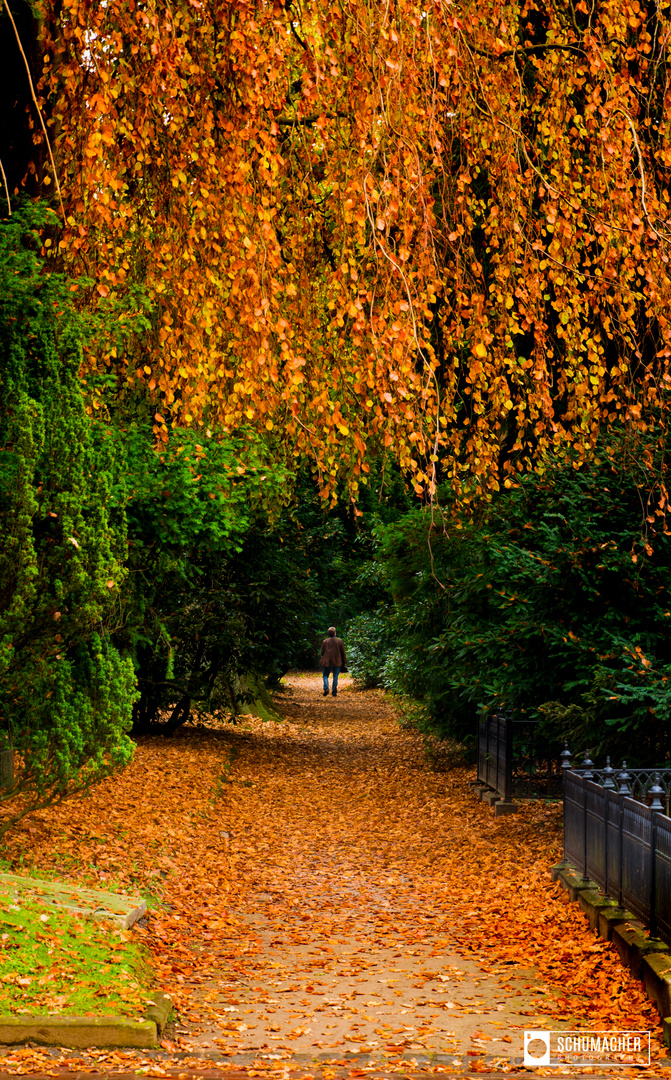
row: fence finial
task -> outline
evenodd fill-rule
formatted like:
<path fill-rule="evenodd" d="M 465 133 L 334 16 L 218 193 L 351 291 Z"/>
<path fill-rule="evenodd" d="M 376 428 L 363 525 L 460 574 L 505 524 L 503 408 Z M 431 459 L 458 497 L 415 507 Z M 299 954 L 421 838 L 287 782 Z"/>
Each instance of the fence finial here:
<path fill-rule="evenodd" d="M 606 761 L 606 765 L 603 771 L 603 788 L 613 790 L 615 789 L 615 784 L 613 780 L 613 776 L 615 772 L 612 768 L 610 762 L 610 756 L 607 756 Z"/>
<path fill-rule="evenodd" d="M 650 793 L 653 797 L 653 800 L 651 804 L 651 809 L 657 811 L 664 811 L 664 806 L 661 801 L 660 796 L 665 794 L 664 788 L 660 786 L 659 779 L 659 773 L 656 772 L 653 777 L 654 782 L 650 789 Z"/>
<path fill-rule="evenodd" d="M 631 778 L 626 769 L 626 761 L 623 759 L 622 766 L 622 771 L 617 775 L 617 779 L 620 785 L 619 789 L 619 793 L 623 795 L 627 795 L 631 794 L 629 782 Z"/>
<path fill-rule="evenodd" d="M 568 747 L 568 745 L 566 741 L 564 745 L 564 750 L 560 753 L 561 763 L 561 767 L 564 771 L 564 769 L 570 769 L 571 765 L 570 760 L 572 755 Z"/>
<path fill-rule="evenodd" d="M 592 779 L 593 775 L 592 771 L 593 763 L 589 756 L 589 748 L 585 752 L 585 756 L 581 766 L 581 771 L 584 779 Z"/>

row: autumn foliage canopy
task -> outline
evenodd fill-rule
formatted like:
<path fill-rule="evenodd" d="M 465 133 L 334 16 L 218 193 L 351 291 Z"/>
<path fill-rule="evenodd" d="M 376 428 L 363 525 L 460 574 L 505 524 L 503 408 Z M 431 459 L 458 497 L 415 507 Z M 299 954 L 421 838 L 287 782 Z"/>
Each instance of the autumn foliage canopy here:
<path fill-rule="evenodd" d="M 387 447 L 420 490 L 444 478 L 460 493 L 491 492 L 566 445 L 587 453 L 604 424 L 622 423 L 643 431 L 653 414 L 665 415 L 671 351 L 669 241 L 668 1 L 560 0 L 320 3 L 230 0 L 70 0 L 41 2 L 42 67 L 36 82 L 58 171 L 65 223 L 49 249 L 71 276 L 84 275 L 78 302 L 105 313 L 109 330 L 86 355 L 91 407 L 106 409 L 121 396 L 148 391 L 157 439 L 167 441 L 173 423 L 233 430 L 251 424 L 288 456 L 308 454 L 317 464 L 322 494 L 330 496 L 341 479 L 355 497 L 372 453 Z M 55 187 L 47 156 L 36 166 L 38 179 Z"/>

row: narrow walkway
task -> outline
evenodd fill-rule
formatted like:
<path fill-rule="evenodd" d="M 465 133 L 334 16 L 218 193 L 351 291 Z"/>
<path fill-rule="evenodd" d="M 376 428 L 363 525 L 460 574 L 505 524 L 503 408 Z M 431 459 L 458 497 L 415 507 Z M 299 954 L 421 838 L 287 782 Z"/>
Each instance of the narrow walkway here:
<path fill-rule="evenodd" d="M 380 691 L 357 692 L 346 677 L 336 699 L 323 697 L 318 675 L 295 673 L 278 700 L 284 723 L 248 719 L 236 726 L 185 728 L 173 739 L 143 738 L 130 768 L 95 788 L 91 796 L 37 813 L 10 835 L 6 854 L 14 867 L 154 897 L 146 924 L 134 930 L 151 948 L 159 987 L 172 995 L 180 1013 L 159 1050 L 70 1052 L 8 1047 L 0 1057 L 0 1073 L 137 1073 L 180 1077 L 231 1072 L 298 1078 L 372 1075 L 516 1071 L 523 1057 L 523 1029 L 652 1030 L 658 1071 L 664 1056 L 657 1013 L 608 945 L 588 934 L 583 916 L 550 881 L 549 868 L 560 855 L 561 807 L 529 803 L 519 814 L 498 820 L 467 790 L 472 769 L 430 770 L 419 734 L 403 727 Z"/>
<path fill-rule="evenodd" d="M 533 807 L 517 819 L 498 821 L 469 794 L 463 769 L 447 777 L 428 770 L 417 733 L 400 731 L 393 711 L 379 692 L 360 693 L 344 680 L 337 699 L 322 697 L 319 676 L 295 675 L 278 705 L 290 724 L 252 726 L 231 771 L 228 819 L 233 876 L 241 887 L 230 914 L 249 928 L 249 936 L 213 945 L 210 974 L 194 993 L 190 1019 L 175 1032 L 180 1049 L 198 1053 L 215 1049 L 241 1063 L 254 1058 L 344 1060 L 439 1062 L 445 1066 L 504 1066 L 521 1061 L 524 1029 L 549 1027 L 548 1009 L 554 1013 L 553 1027 L 570 1027 L 574 1017 L 561 985 L 549 985 L 534 963 L 538 929 L 511 942 L 513 953 L 478 962 L 464 954 L 481 954 L 513 923 L 535 918 L 533 908 L 524 912 L 528 890 L 556 893 L 547 878 L 559 808 Z M 498 878 L 495 854 L 499 844 L 504 865 L 518 836 L 514 880 Z M 499 892 L 502 906 L 512 903 L 516 911 L 491 909 L 492 894 Z M 472 894 L 472 873 L 484 862 L 478 884 L 482 897 Z M 549 854 L 540 874 L 535 862 L 540 848 Z M 577 931 L 586 937 L 585 947 L 602 949 L 585 935 L 579 914 Z M 468 922 L 478 920 L 478 932 L 469 943 Z M 557 897 L 562 917 L 576 918 Z M 616 963 L 620 991 L 624 976 Z"/>

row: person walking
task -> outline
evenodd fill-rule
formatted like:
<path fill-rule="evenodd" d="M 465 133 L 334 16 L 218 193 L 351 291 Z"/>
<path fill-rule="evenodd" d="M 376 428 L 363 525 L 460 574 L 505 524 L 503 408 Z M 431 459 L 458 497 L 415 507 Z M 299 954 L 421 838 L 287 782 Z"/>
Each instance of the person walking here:
<path fill-rule="evenodd" d="M 343 641 L 336 634 L 336 628 L 332 626 L 328 628 L 328 637 L 322 642 L 320 664 L 323 670 L 323 695 L 327 696 L 329 692 L 329 672 L 333 674 L 331 693 L 333 697 L 337 696 L 337 684 L 340 671 L 346 667 L 346 656 Z"/>

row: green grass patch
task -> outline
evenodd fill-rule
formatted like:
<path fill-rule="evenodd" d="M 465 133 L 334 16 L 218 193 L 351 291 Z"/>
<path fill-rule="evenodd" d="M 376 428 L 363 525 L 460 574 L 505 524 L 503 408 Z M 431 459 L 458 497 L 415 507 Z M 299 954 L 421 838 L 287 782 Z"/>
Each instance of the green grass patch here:
<path fill-rule="evenodd" d="M 130 939 L 130 933 L 108 922 L 96 922 L 41 903 L 38 899 L 0 895 L 0 1015 L 118 1015 L 126 1017 L 141 1017 L 150 999 L 151 973 L 143 947 Z"/>

